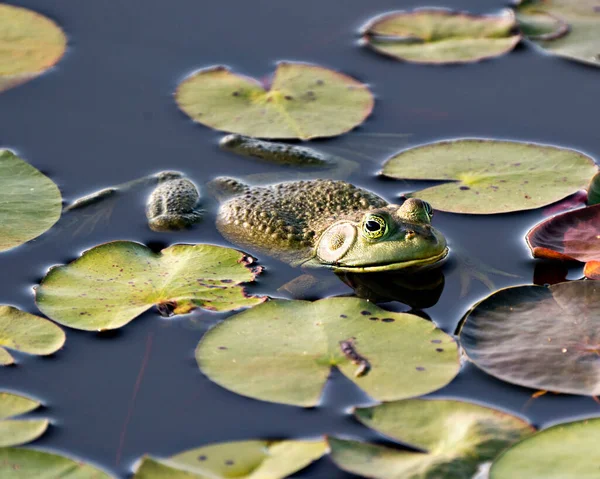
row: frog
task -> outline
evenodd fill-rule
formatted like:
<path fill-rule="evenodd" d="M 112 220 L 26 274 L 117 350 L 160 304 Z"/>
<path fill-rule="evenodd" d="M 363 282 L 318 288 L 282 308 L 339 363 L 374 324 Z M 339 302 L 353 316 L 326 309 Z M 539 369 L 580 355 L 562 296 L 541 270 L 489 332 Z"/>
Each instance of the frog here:
<path fill-rule="evenodd" d="M 252 186 L 230 177 L 218 177 L 208 184 L 209 189 L 220 202 L 215 225 L 223 237 L 237 246 L 278 259 L 293 266 L 326 268 L 338 272 L 364 273 L 402 270 L 408 272 L 430 269 L 442 265 L 450 252 L 445 237 L 431 225 L 433 210 L 428 203 L 416 198 L 408 198 L 401 204 L 390 204 L 375 193 L 341 180 L 318 179 L 283 182 L 270 185 Z"/>
<path fill-rule="evenodd" d="M 146 206 L 146 214 L 149 226 L 152 230 L 160 232 L 179 230 L 189 228 L 202 220 L 203 212 L 199 207 L 200 201 L 200 194 L 195 184 L 187 178 L 182 176 L 165 176 L 151 193 Z"/>

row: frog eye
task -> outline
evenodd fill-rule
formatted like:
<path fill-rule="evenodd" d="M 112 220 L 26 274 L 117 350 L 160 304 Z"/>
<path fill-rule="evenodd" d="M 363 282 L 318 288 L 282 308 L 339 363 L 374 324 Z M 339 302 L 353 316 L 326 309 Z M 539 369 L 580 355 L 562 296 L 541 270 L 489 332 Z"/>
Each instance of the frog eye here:
<path fill-rule="evenodd" d="M 426 214 L 428 217 L 428 218 L 430 222 L 432 218 L 434 214 L 434 213 L 433 209 L 429 203 L 425 202 L 423 202 L 423 206 Z"/>
<path fill-rule="evenodd" d="M 368 215 L 365 220 L 363 224 L 363 234 L 368 238 L 372 239 L 376 239 L 381 237 L 386 233 L 387 227 L 385 219 L 380 216 L 376 215 Z"/>

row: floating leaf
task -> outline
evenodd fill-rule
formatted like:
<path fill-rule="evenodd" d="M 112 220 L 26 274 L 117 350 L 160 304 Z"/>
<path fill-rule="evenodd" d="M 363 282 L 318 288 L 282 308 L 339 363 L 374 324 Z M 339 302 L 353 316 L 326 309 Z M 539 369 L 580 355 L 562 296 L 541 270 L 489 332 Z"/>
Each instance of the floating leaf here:
<path fill-rule="evenodd" d="M 196 351 L 196 358 L 201 369 L 212 381 L 239 394 L 263 400 L 308 407 L 317 403 L 332 366 L 337 367 L 344 375 L 377 400 L 390 400 L 416 396 L 439 389 L 451 381 L 458 372 L 457 346 L 452 338 L 427 321 L 410 314 L 388 312 L 367 301 L 354 298 L 329 298 L 314 302 L 302 301 L 271 301 L 236 315 L 216 326 L 203 337 Z"/>
<path fill-rule="evenodd" d="M 5 392 L 0 392 L 0 448 L 23 444 L 32 441 L 42 435 L 46 430 L 48 426 L 48 420 L 44 419 L 9 419 L 11 418 L 31 411 L 40 406 L 39 402 L 22 396 Z M 0 471 L 3 469 L 0 464 Z M 0 477 L 6 477 L 0 474 Z"/>
<path fill-rule="evenodd" d="M 587 190 L 587 204 L 591 205 L 600 204 L 600 173 L 596 173 L 589 183 Z"/>
<path fill-rule="evenodd" d="M 550 218 L 538 224 L 527 233 L 527 243 L 534 257 L 541 258 L 556 259 L 566 261 L 579 261 L 587 263 L 583 272 L 588 278 L 598 279 L 598 272 L 595 263 L 600 261 L 600 205 L 594 205 L 560 214 Z"/>
<path fill-rule="evenodd" d="M 387 403 L 374 407 L 357 409 L 355 415 L 363 424 L 403 443 L 424 451 L 420 452 L 395 449 L 383 446 L 333 438 L 329 439 L 333 459 L 343 470 L 373 478 L 390 479 L 394 478 L 409 479 L 433 478 L 458 479 L 472 477 L 481 464 L 494 458 L 508 446 L 530 434 L 534 429 L 526 421 L 505 413 L 489 408 L 461 401 L 432 399 L 414 399 Z"/>
<path fill-rule="evenodd" d="M 66 47 L 66 36 L 57 24 L 44 16 L 30 10 L 10 5 L 0 4 L 0 67 L 0 92 L 17 84 L 27 81 L 53 66 L 64 54 Z"/>
<path fill-rule="evenodd" d="M 253 281 L 261 269 L 249 267 L 252 259 L 243 253 L 229 248 L 205 244 L 187 245 L 174 245 L 157 253 L 138 243 L 123 241 L 116 241 L 94 247 L 68 265 L 52 268 L 36 290 L 36 301 L 42 312 L 59 323 L 78 329 L 89 330 L 102 330 L 119 328 L 156 304 L 162 314 L 185 314 L 198 307 L 215 311 L 228 311 L 250 306 L 263 302 L 267 298 L 247 295 L 240 283 Z"/>
<path fill-rule="evenodd" d="M 282 479 L 304 468 L 325 454 L 328 448 L 324 441 L 273 441 L 251 440 L 216 444 L 189 450 L 165 460 L 157 460 L 150 457 L 145 457 L 136 472 L 134 479 L 225 479 L 229 478 L 250 479 Z"/>
<path fill-rule="evenodd" d="M 113 479 L 111 475 L 78 460 L 74 460 L 61 455 L 42 451 L 20 448 L 0 448 L 0 478 L 5 479 L 28 479 L 32 478 L 41 479 Z"/>
<path fill-rule="evenodd" d="M 468 357 L 482 370 L 504 381 L 541 390 L 594 396 L 600 394 L 600 288 L 599 282 L 581 280 L 546 286 L 520 286 L 500 290 L 481 301 L 468 314 L 460 332 L 460 341 Z"/>
<path fill-rule="evenodd" d="M 568 478 L 587 479 L 597 479 L 600 475 L 600 462 L 598 454 L 598 445 L 600 441 L 600 418 L 596 418 L 556 425 L 541 431 L 523 440 L 510 448 L 493 463 L 490 472 L 490 479 L 564 479 Z"/>
<path fill-rule="evenodd" d="M 340 135 L 362 123 L 372 110 L 374 99 L 367 86 L 348 76 L 319 66 L 300 63 L 279 62 L 272 83 L 268 89 L 254 79 L 236 74 L 221 66 L 201 70 L 186 78 L 178 87 L 175 98 L 180 108 L 195 121 L 215 129 L 254 137 L 271 138 L 292 138 L 307 139 Z"/>
<path fill-rule="evenodd" d="M 40 355 L 52 354 L 63 346 L 65 341 L 65 335 L 62 329 L 45 319 L 22 311 L 11 306 L 0 305 L 0 365 L 12 364 L 14 361 L 11 355 L 4 348 L 16 350 L 31 354 Z"/>
<path fill-rule="evenodd" d="M 596 66 L 600 66 L 600 4 L 595 0 L 529 0 L 521 3 L 517 10 L 517 18 L 523 33 L 532 41 L 548 53 Z"/>
<path fill-rule="evenodd" d="M 422 190 L 408 196 L 420 198 L 432 204 L 434 208 L 455 213 L 486 214 L 503 213 L 537 208 L 559 200 L 586 186 L 593 175 L 598 171 L 592 159 L 576 151 L 551 146 L 505 141 L 469 139 L 438 142 L 402 151 L 391 158 L 384 164 L 383 175 L 395 178 L 426 180 L 444 180 L 449 182 Z"/>
<path fill-rule="evenodd" d="M 516 24 L 514 13 L 510 10 L 504 10 L 502 14 L 489 16 L 474 15 L 443 9 L 428 9 L 395 12 L 376 17 L 362 29 L 364 43 L 378 52 L 402 60 L 420 63 L 431 63 L 435 64 L 472 62 L 501 55 L 512 50 L 521 39 L 521 35 L 515 32 Z"/>
<path fill-rule="evenodd" d="M 9 151 L 0 149 L 0 251 L 8 250 L 39 236 L 53 226 L 59 219 L 62 207 L 62 200 L 60 192 L 55 183 L 36 169 Z M 0 18 L 2 5 L 0 3 Z"/>

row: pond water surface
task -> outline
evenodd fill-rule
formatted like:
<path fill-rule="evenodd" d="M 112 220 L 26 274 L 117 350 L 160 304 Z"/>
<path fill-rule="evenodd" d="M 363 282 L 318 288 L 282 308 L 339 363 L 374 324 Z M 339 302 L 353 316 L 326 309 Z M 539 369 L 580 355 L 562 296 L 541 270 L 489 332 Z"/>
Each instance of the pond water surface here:
<path fill-rule="evenodd" d="M 194 123 L 178 111 L 171 94 L 180 80 L 195 69 L 221 63 L 257 78 L 271 73 L 277 60 L 307 61 L 342 71 L 369 84 L 377 97 L 374 113 L 362 127 L 338 138 L 313 142 L 313 146 L 337 154 L 349 149 L 362 168 L 348 180 L 374 191 L 392 201 L 418 184 L 380 179 L 376 174 L 384 158 L 400 148 L 451 137 L 490 137 L 534 141 L 571 147 L 600 159 L 597 113 L 600 87 L 599 70 L 547 56 L 524 45 L 504 57 L 471 65 L 442 67 L 410 65 L 387 59 L 356 45 L 358 27 L 371 16 L 390 10 L 426 5 L 398 0 L 310 0 L 279 2 L 272 0 L 167 1 L 153 0 L 104 1 L 53 0 L 14 0 L 6 2 L 36 10 L 56 20 L 69 35 L 69 52 L 54 71 L 0 95 L 0 146 L 14 150 L 57 182 L 67 201 L 99 189 L 164 169 L 182 170 L 200 185 L 216 176 L 286 171 L 218 150 L 219 133 Z M 319 407 L 306 410 L 243 398 L 212 383 L 200 373 L 192 354 L 203 332 L 227 315 L 197 311 L 183 318 L 165 319 L 152 310 L 114 334 L 96 334 L 68 330 L 66 347 L 50 358 L 18 356 L 19 365 L 0 369 L 0 387 L 39 398 L 46 407 L 33 414 L 51 418 L 53 426 L 32 447 L 61 451 L 89 460 L 122 478 L 131 472 L 134 461 L 147 452 L 160 457 L 213 442 L 258 438 L 296 438 L 335 434 L 371 440 L 383 439 L 351 419 L 347 408 L 369 400 L 348 381 L 334 371 Z M 36 240 L 0 256 L 0 301 L 37 314 L 31 291 L 51 265 L 69 262 L 86 249 L 109 240 L 129 239 L 160 248 L 176 242 L 206 242 L 226 245 L 214 227 L 214 204 L 202 225 L 190 231 L 170 234 L 151 232 L 143 213 L 148 188 L 118 196 L 109 219 L 100 219 L 96 225 L 65 217 L 57 227 Z M 476 216 L 437 213 L 433 222 L 465 256 L 516 276 L 489 275 L 496 287 L 531 283 L 535 264 L 523 241 L 524 232 L 545 216 L 543 210 L 515 214 Z M 467 364 L 451 384 L 431 396 L 465 398 L 524 415 L 538 427 L 600 413 L 600 406 L 590 398 L 549 394 L 531 401 L 532 390 L 508 385 Z M 490 291 L 475 278 L 461 298 L 461 261 L 456 257 L 444 267 L 445 287 L 438 303 L 424 312 L 444 330 L 451 333 L 466 310 Z M 269 258 L 258 258 L 267 270 L 250 290 L 280 297 L 277 288 L 300 273 Z M 355 477 L 337 470 L 326 457 L 294 477 L 335 479 Z M 491 0 L 448 0 L 443 4 L 431 4 L 483 13 L 496 11 L 505 5 Z M 341 282 L 335 293 L 351 293 Z M 407 310 L 397 302 L 384 307 Z M 407 134 L 411 136 L 377 136 L 382 133 Z"/>

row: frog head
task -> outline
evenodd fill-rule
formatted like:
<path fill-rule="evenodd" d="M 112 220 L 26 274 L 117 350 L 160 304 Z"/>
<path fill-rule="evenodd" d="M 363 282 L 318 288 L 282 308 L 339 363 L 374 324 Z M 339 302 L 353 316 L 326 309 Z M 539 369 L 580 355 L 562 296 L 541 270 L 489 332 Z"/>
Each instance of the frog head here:
<path fill-rule="evenodd" d="M 358 272 L 371 272 L 401 270 L 421 270 L 440 265 L 448 256 L 448 248 L 444 236 L 430 225 L 433 211 L 429 204 L 419 199 L 409 198 L 401 205 L 391 205 L 362 212 L 359 217 L 339 220 L 328 226 L 319 237 L 316 243 L 313 256 L 305 265 L 329 267 L 337 271 Z"/>

